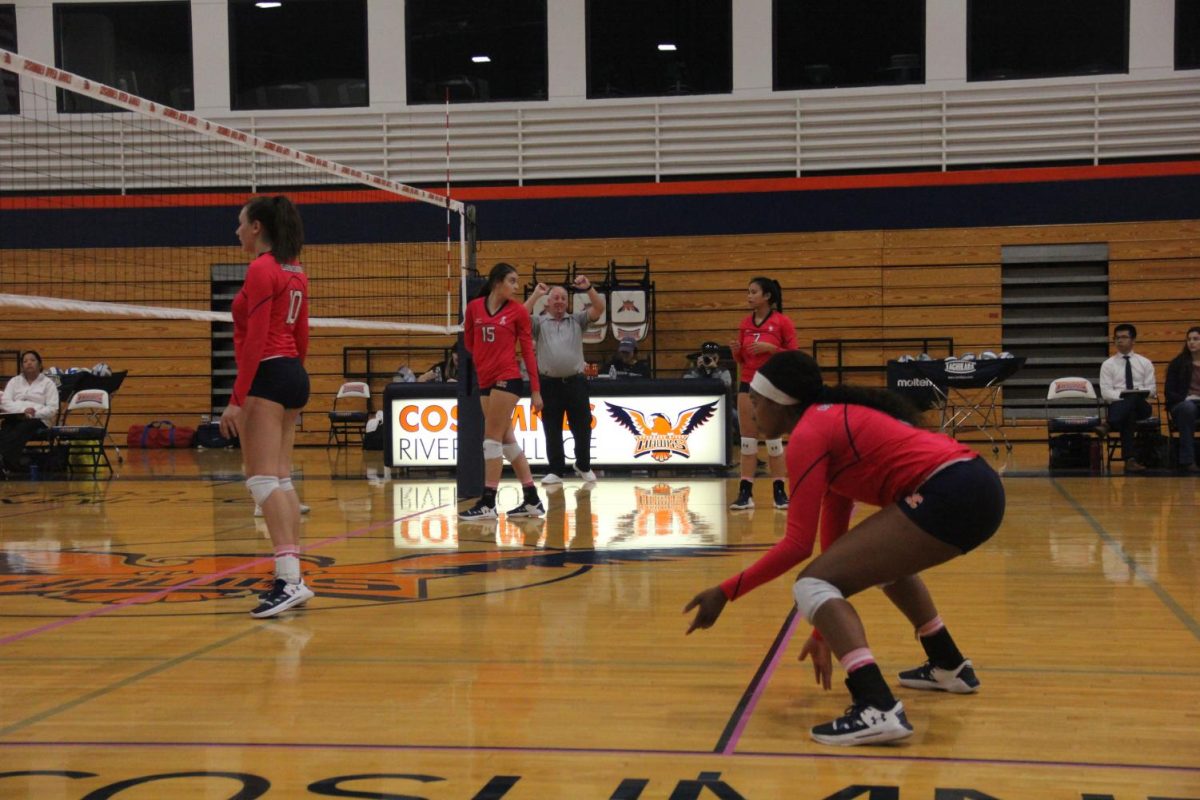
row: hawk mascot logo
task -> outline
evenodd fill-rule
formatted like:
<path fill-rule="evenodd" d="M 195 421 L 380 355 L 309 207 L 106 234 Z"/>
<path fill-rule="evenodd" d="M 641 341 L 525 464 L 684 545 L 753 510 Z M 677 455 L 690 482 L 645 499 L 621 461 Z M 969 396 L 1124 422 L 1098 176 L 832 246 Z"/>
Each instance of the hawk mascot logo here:
<path fill-rule="evenodd" d="M 667 415 L 657 412 L 651 413 L 649 418 L 641 411 L 606 402 L 605 406 L 613 419 L 635 435 L 635 458 L 648 454 L 657 462 L 667 462 L 674 454 L 686 458 L 690 457 L 687 441 L 690 434 L 714 416 L 719 401 L 712 402 L 684 410 L 673 423 Z"/>

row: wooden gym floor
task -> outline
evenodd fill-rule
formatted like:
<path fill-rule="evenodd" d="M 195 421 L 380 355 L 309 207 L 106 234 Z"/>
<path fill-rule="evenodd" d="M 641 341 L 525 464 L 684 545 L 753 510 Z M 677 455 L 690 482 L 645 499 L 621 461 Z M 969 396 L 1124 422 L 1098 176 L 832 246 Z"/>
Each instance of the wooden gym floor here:
<path fill-rule="evenodd" d="M 685 637 L 684 602 L 746 564 L 781 535 L 786 514 L 767 508 L 727 512 L 734 480 L 607 476 L 589 492 L 573 481 L 551 496 L 546 520 L 459 525 L 452 480 L 389 479 L 351 450 L 301 450 L 299 492 L 313 510 L 305 524 L 306 574 L 318 596 L 303 610 L 262 622 L 246 615 L 271 568 L 269 543 L 242 484 L 236 452 L 133 451 L 112 481 L 0 482 L 0 798 L 258 798 L 336 797 L 676 799 L 695 798 L 1200 798 L 1200 480 L 1194 477 L 1048 476 L 1044 446 L 1019 445 L 1013 454 L 988 459 L 1005 471 L 1009 513 L 999 534 L 981 550 L 927 575 L 942 615 L 984 682 L 977 696 L 952 696 L 898 689 L 917 733 L 898 745 L 842 749 L 812 743 L 807 728 L 837 715 L 848 702 L 843 689 L 823 693 L 796 656 L 807 629 L 791 615 L 790 581 L 780 580 L 729 606 L 716 628 Z M 924 660 L 910 629 L 876 591 L 856 600 L 886 675 Z M 506 480 L 502 503 L 516 504 L 515 483 Z"/>

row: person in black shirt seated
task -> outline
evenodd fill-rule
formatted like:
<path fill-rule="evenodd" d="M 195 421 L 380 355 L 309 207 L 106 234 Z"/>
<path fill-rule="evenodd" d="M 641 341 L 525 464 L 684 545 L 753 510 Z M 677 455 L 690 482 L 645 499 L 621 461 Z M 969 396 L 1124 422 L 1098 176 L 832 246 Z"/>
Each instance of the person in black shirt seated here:
<path fill-rule="evenodd" d="M 616 355 L 611 358 L 605 366 L 603 371 L 613 378 L 647 378 L 651 377 L 649 362 L 637 358 L 637 342 L 632 338 L 628 337 L 620 340 Z"/>

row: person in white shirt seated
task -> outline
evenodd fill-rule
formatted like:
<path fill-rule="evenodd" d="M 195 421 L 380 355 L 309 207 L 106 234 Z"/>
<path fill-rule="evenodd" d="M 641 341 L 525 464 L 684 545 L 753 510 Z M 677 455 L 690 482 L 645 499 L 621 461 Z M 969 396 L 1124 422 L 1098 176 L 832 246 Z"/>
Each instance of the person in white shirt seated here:
<path fill-rule="evenodd" d="M 1156 379 L 1154 365 L 1150 360 L 1134 352 L 1137 330 L 1133 324 L 1118 324 L 1114 330 L 1114 344 L 1118 352 L 1103 363 L 1100 374 L 1100 387 L 1103 400 L 1108 404 L 1107 428 L 1119 430 L 1126 472 L 1141 472 L 1147 468 L 1134 458 L 1134 429 L 1136 421 L 1152 417 L 1153 411 L 1147 399 L 1156 397 Z"/>
<path fill-rule="evenodd" d="M 59 397 L 58 388 L 52 380 L 43 374 L 42 358 L 36 351 L 28 350 L 21 353 L 21 373 L 8 381 L 0 401 L 0 410 L 4 415 L 0 430 L 0 469 L 7 473 L 28 472 L 30 462 L 22 454 L 26 443 L 39 431 L 53 424 L 59 409 Z"/>

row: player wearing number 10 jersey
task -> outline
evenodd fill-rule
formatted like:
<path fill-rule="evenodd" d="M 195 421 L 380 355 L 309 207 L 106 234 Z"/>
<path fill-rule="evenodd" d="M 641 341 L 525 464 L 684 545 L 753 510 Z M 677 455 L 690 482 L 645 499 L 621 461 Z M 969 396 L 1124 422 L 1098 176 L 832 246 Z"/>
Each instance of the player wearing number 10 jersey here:
<path fill-rule="evenodd" d="M 244 284 L 232 305 L 237 376 L 228 405 L 221 418 L 221 433 L 228 438 L 239 437 L 247 476 L 246 486 L 263 514 L 275 550 L 275 581 L 250 614 L 257 618 L 270 617 L 300 605 L 315 596 L 302 580 L 299 557 L 300 504 L 292 483 L 292 455 L 297 418 L 309 397 L 309 379 L 303 365 L 308 345 L 308 279 L 298 260 L 303 244 L 303 227 L 297 210 L 286 197 L 254 197 L 240 212 L 237 233 L 244 252 L 256 256 L 249 266 Z"/>

